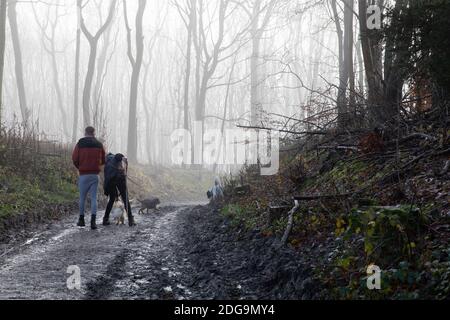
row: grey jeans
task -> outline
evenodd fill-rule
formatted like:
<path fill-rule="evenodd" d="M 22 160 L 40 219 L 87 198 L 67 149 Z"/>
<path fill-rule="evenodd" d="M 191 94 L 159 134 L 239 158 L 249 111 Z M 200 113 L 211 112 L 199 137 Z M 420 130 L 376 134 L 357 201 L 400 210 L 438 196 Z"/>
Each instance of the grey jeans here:
<path fill-rule="evenodd" d="M 80 194 L 79 205 L 80 212 L 80 216 L 84 216 L 85 212 L 85 204 L 88 193 L 90 195 L 91 205 L 91 213 L 94 218 L 97 213 L 97 193 L 99 181 L 99 175 L 83 175 L 79 177 L 78 184 Z"/>

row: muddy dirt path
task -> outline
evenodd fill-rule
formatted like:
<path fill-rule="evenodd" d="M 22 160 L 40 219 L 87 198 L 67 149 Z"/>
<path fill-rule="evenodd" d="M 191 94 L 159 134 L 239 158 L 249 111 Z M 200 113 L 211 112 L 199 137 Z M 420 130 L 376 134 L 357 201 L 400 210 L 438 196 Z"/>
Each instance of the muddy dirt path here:
<path fill-rule="evenodd" d="M 7 248 L 0 252 L 0 299 L 246 299 L 269 298 L 301 298 L 304 294 L 305 272 L 292 256 L 292 252 L 272 249 L 272 240 L 263 238 L 257 234 L 241 234 L 232 232 L 225 221 L 216 213 L 204 206 L 181 205 L 165 207 L 160 212 L 136 217 L 138 227 L 118 226 L 100 227 L 96 231 L 74 227 L 76 216 L 67 218 L 40 231 L 24 243 Z M 81 273 L 81 290 L 68 290 L 67 283 L 69 266 L 78 266 Z"/>

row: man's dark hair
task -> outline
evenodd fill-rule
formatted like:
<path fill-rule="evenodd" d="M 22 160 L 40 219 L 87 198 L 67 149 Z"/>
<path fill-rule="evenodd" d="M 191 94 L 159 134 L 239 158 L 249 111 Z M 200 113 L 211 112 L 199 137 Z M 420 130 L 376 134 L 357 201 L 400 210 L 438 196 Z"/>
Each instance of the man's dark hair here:
<path fill-rule="evenodd" d="M 95 128 L 94 128 L 90 126 L 85 129 L 85 134 L 88 136 L 94 136 L 95 134 Z"/>

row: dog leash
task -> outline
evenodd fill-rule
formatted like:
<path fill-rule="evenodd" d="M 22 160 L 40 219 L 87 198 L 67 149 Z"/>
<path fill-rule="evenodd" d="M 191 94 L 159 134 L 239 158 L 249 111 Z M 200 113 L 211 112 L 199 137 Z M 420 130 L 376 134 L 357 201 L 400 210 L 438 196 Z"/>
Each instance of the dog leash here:
<path fill-rule="evenodd" d="M 128 180 L 141 189 L 144 189 L 144 187 L 140 184 L 135 181 L 130 177 L 127 175 Z"/>

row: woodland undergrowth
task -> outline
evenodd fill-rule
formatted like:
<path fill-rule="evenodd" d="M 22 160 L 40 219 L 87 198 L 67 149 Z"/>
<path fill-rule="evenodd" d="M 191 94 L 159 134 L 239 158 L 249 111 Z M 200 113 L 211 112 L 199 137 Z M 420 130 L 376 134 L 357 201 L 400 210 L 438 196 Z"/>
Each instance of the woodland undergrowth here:
<path fill-rule="evenodd" d="M 378 129 L 344 134 L 333 131 L 318 139 L 301 139 L 288 144 L 290 151 L 282 153 L 279 175 L 265 177 L 260 175 L 258 166 L 245 166 L 238 176 L 231 176 L 226 179 L 226 204 L 221 211 L 236 228 L 258 230 L 264 235 L 270 237 L 282 237 L 288 221 L 287 213 L 293 206 L 293 196 L 311 197 L 311 201 L 300 201 L 300 209 L 294 216 L 294 223 L 287 244 L 299 252 L 307 264 L 314 269 L 315 278 L 322 284 L 321 296 L 325 298 L 356 299 L 450 298 L 450 233 L 449 132 L 447 127 L 439 125 L 446 122 L 434 118 L 431 112 L 411 120 L 407 130 L 386 132 Z M 374 263 L 382 269 L 382 290 L 369 291 L 366 284 L 367 268 Z"/>

